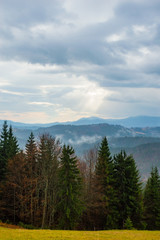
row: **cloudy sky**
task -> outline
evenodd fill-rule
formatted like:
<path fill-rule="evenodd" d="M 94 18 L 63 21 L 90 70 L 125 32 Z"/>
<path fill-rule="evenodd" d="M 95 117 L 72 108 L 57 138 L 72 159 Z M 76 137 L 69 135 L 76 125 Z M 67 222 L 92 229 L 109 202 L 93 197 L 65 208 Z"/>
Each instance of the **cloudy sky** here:
<path fill-rule="evenodd" d="M 160 0 L 154 0 L 33 0 L 0 0 L 0 119 L 4 119 L 32 123 L 38 122 L 43 123 L 59 121 L 72 121 L 84 117 L 94 116 L 106 118 L 118 118 L 141 115 L 160 116 Z"/>

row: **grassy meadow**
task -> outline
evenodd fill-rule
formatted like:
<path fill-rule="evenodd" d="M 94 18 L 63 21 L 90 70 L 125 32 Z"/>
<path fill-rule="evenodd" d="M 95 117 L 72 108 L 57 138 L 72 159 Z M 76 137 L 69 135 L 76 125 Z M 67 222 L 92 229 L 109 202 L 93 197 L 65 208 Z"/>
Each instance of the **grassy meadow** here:
<path fill-rule="evenodd" d="M 160 231 L 148 231 L 124 230 L 120 230 L 98 231 L 73 231 L 51 230 L 36 230 L 16 229 L 12 229 L 8 228 L 0 227 L 0 240 L 52 240 L 50 239 L 57 240 L 136 240 L 160 240 Z"/>

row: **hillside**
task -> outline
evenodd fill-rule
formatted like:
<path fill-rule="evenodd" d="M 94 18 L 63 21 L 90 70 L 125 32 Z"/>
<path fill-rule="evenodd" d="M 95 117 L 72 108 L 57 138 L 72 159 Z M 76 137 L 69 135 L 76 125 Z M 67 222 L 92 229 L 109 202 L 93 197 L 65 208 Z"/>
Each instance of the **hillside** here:
<path fill-rule="evenodd" d="M 127 147 L 112 148 L 111 146 L 111 151 L 112 155 L 117 154 L 123 149 L 124 150 L 125 150 L 128 155 L 132 154 L 135 160 L 136 160 L 137 166 L 140 172 L 140 174 L 143 180 L 146 180 L 149 176 L 151 169 L 151 168 L 157 166 L 160 170 L 160 140 L 159 142 L 149 143 L 138 145 L 135 147 Z"/>

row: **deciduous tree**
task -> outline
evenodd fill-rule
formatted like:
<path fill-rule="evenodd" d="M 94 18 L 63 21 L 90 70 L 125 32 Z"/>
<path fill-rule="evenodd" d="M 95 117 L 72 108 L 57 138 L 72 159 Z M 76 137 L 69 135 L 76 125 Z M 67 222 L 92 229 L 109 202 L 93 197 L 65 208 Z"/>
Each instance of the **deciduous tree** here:
<path fill-rule="evenodd" d="M 39 149 L 38 160 L 38 165 L 39 185 L 38 189 L 42 202 L 42 221 L 41 226 L 42 228 L 55 226 L 55 220 L 56 222 L 55 216 L 57 203 L 57 199 L 58 177 L 57 175 L 58 171 L 58 165 L 59 165 L 58 161 L 59 155 L 61 151 L 60 142 L 51 136 L 45 134 L 40 137 Z"/>

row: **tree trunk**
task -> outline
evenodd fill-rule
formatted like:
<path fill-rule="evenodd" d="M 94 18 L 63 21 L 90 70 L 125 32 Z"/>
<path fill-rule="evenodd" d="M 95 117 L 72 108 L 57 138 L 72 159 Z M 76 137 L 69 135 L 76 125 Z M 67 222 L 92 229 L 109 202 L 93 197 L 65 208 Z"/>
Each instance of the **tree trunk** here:
<path fill-rule="evenodd" d="M 46 215 L 47 203 L 48 188 L 48 179 L 46 180 L 45 193 L 44 200 L 43 213 L 42 220 L 42 224 L 41 228 L 44 228 L 45 226 Z"/>

